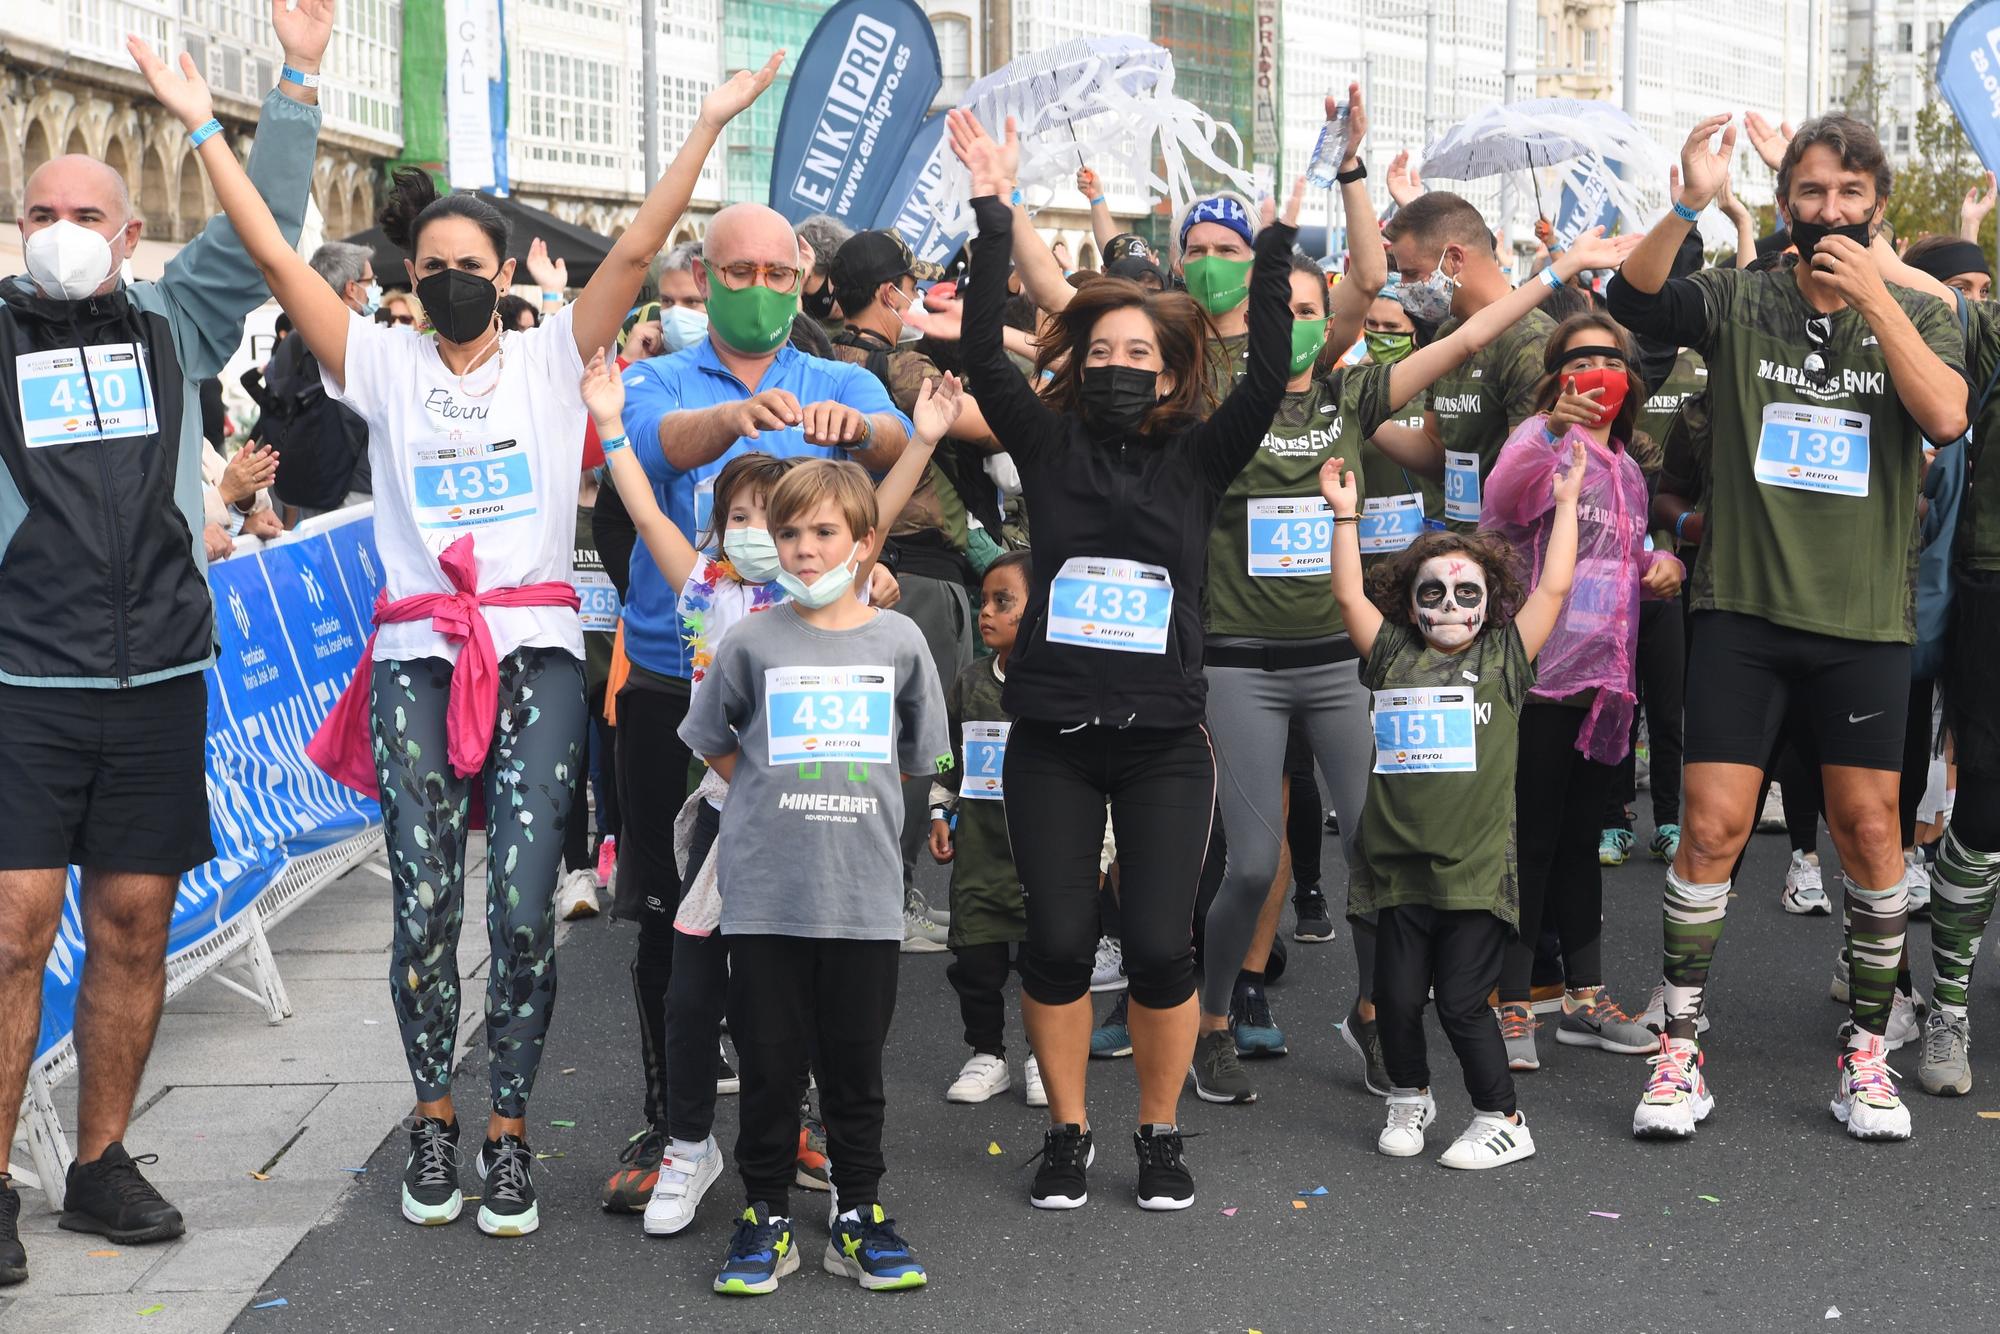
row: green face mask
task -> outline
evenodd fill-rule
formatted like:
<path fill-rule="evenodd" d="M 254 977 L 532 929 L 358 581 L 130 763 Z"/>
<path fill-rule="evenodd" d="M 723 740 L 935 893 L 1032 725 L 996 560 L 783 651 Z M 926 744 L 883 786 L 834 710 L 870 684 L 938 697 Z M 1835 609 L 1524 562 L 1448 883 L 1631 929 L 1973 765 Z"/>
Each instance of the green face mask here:
<path fill-rule="evenodd" d="M 1414 334 L 1373 331 L 1365 331 L 1364 339 L 1370 359 L 1377 365 L 1391 365 L 1407 357 L 1414 350 Z"/>
<path fill-rule="evenodd" d="M 798 309 L 798 293 L 777 293 L 756 282 L 741 290 L 733 290 L 724 285 L 715 269 L 703 261 L 709 277 L 707 312 L 710 325 L 729 348 L 746 355 L 761 355 L 771 352 L 786 341 Z"/>
<path fill-rule="evenodd" d="M 1248 294 L 1248 276 L 1253 260 L 1235 260 L 1214 256 L 1205 256 L 1185 262 L 1183 270 L 1188 292 L 1211 316 L 1219 316 L 1244 303 Z"/>
<path fill-rule="evenodd" d="M 1327 336 L 1327 318 L 1315 320 L 1295 320 L 1292 326 L 1290 370 L 1294 376 L 1311 369 L 1325 344 Z"/>

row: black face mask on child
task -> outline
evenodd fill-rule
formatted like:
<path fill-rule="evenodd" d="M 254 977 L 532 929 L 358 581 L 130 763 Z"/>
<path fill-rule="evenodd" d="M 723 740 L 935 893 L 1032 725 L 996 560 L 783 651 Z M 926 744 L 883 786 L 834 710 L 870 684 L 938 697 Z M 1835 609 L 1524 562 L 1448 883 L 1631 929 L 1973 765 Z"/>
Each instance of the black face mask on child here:
<path fill-rule="evenodd" d="M 1107 438 L 1131 435 L 1157 403 L 1157 371 L 1125 366 L 1086 367 L 1080 374 L 1080 398 L 1083 418 L 1094 436 Z"/>

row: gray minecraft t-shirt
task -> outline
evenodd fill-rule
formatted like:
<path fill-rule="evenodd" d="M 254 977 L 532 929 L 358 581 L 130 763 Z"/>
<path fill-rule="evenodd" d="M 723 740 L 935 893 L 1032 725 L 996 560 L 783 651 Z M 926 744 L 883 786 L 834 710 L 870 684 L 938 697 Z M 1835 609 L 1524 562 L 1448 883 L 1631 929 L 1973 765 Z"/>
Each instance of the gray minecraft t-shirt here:
<path fill-rule="evenodd" d="M 700 756 L 740 751 L 715 847 L 723 935 L 771 934 L 824 939 L 901 940 L 904 934 L 900 837 L 903 815 L 902 774 L 930 776 L 951 764 L 943 695 L 923 635 L 909 618 L 883 611 L 853 630 L 831 631 L 808 625 L 790 604 L 741 621 L 724 637 L 678 735 Z"/>

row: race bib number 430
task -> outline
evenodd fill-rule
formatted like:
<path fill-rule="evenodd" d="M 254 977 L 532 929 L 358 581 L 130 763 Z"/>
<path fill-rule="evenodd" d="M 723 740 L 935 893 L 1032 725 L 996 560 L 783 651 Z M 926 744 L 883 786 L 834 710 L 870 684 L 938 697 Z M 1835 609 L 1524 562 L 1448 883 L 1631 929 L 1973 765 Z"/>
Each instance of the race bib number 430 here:
<path fill-rule="evenodd" d="M 133 343 L 113 343 L 24 354 L 16 358 L 17 393 L 26 447 L 35 448 L 68 442 L 150 435 L 158 430 L 157 416 L 143 349 Z"/>
<path fill-rule="evenodd" d="M 1050 642 L 1106 650 L 1164 655 L 1170 628 L 1173 589 L 1170 574 L 1163 567 L 1132 561 L 1075 556 L 1064 563 L 1051 586 L 1046 635 Z"/>
<path fill-rule="evenodd" d="M 426 529 L 458 529 L 529 517 L 536 513 L 535 481 L 528 451 L 515 439 L 485 444 L 455 444 L 419 450 L 412 474 L 414 511 L 419 527 Z"/>
<path fill-rule="evenodd" d="M 1869 493 L 1869 453 L 1870 415 L 1853 410 L 1775 402 L 1764 407 L 1754 467 L 1755 478 L 1762 484 L 1839 496 L 1866 497 Z"/>
<path fill-rule="evenodd" d="M 1411 773 L 1468 772 L 1476 770 L 1475 703 L 1472 690 L 1463 686 L 1431 689 L 1387 689 L 1374 692 L 1373 724 L 1376 754 L 1374 772 L 1384 774 Z"/>
<path fill-rule="evenodd" d="M 865 665 L 841 667 L 769 668 L 765 671 L 767 736 L 771 765 L 815 762 L 829 759 L 886 764 L 892 762 L 891 742 L 894 702 L 894 676 L 891 667 Z"/>

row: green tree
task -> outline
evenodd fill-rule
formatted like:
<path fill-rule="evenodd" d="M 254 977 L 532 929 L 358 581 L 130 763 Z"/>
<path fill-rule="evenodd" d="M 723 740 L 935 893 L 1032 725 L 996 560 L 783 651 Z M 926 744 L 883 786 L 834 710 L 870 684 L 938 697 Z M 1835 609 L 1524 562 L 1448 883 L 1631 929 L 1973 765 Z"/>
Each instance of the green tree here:
<path fill-rule="evenodd" d="M 1958 235 L 1960 207 L 1969 188 L 1983 184 L 1985 170 L 1948 104 L 1939 96 L 1934 82 L 1934 61 L 1924 65 L 1924 102 L 1916 116 L 1911 155 L 1898 169 L 1886 215 L 1900 242 L 1929 233 Z M 1871 60 L 1860 66 L 1843 101 L 1843 110 L 1872 125 L 1881 125 L 1888 87 Z M 1989 251 L 1994 247 L 1996 215 L 1989 215 L 1982 226 L 1980 244 Z"/>

